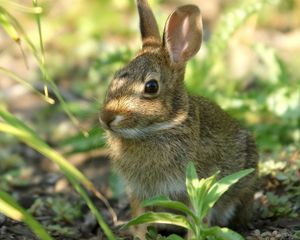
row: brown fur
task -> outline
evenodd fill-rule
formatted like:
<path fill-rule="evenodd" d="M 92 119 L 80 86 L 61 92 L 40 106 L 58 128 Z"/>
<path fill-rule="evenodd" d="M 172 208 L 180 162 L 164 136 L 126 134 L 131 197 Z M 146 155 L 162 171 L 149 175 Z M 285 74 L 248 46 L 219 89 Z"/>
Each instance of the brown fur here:
<path fill-rule="evenodd" d="M 108 143 L 113 164 L 127 182 L 131 196 L 140 201 L 161 194 L 165 194 L 174 199 L 186 201 L 185 180 L 185 170 L 188 162 L 193 160 L 200 178 L 208 177 L 220 169 L 222 177 L 246 168 L 256 168 L 258 157 L 254 141 L 248 132 L 243 128 L 217 105 L 204 97 L 188 96 L 183 83 L 185 63 L 174 63 L 164 43 L 159 46 L 146 46 L 138 53 L 136 57 L 117 73 L 111 83 L 100 117 L 103 126 L 107 129 Z M 215 206 L 209 217 L 210 223 L 220 225 L 237 225 L 248 221 L 251 215 L 252 201 L 257 173 L 253 173 L 240 181 L 225 194 Z M 143 86 L 148 78 L 154 77 L 158 80 L 160 88 L 158 94 L 152 97 L 146 96 L 143 91 Z M 137 135 L 128 135 L 118 132 L 124 129 L 134 129 L 138 131 Z M 194 6 L 189 5 L 185 9 L 193 11 Z M 116 121 L 117 116 L 121 116 L 120 120 Z M 165 125 L 157 127 L 156 123 Z M 189 12 L 182 12 L 188 16 Z M 232 214 L 230 209 L 233 205 Z M 197 48 L 194 44 L 193 49 Z"/>

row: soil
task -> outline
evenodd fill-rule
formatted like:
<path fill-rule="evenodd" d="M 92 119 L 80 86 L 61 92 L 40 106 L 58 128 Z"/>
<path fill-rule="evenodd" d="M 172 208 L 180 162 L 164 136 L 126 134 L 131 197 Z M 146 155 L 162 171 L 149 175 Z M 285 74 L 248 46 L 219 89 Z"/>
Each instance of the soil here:
<path fill-rule="evenodd" d="M 28 183 L 20 186 L 10 186 L 10 194 L 15 197 L 22 206 L 26 208 L 31 208 L 33 214 L 39 222 L 43 224 L 52 235 L 54 239 L 61 240 L 71 240 L 75 239 L 86 240 L 106 239 L 105 235 L 88 209 L 63 176 L 50 161 L 46 160 L 39 154 L 30 149 L 23 144 L 20 149 L 24 158 L 30 159 L 26 168 L 31 170 L 29 174 L 25 177 Z M 96 186 L 108 200 L 118 217 L 119 224 L 131 218 L 131 211 L 126 195 L 120 198 L 116 199 L 112 197 L 112 193 L 108 183 L 110 166 L 109 161 L 103 152 L 93 154 L 95 156 L 88 158 L 82 158 L 77 166 L 85 175 L 89 177 Z M 247 229 L 239 229 L 240 233 L 250 240 L 259 239 L 297 239 L 294 235 L 296 231 L 300 230 L 300 218 L 284 218 L 262 219 L 257 209 L 254 217 Z M 24 223 L 14 221 L 0 214 L 0 240 L 33 240 L 37 238 Z M 81 215 L 73 219 L 64 218 L 57 220 L 57 215 L 52 208 L 42 204 L 37 204 L 37 202 L 48 202 L 54 198 L 59 198 L 63 203 L 79 204 Z M 110 214 L 107 208 L 102 201 L 90 194 L 92 200 L 116 235 L 128 239 L 133 239 L 129 232 L 121 232 L 118 227 L 114 225 Z M 71 213 L 74 212 L 71 207 Z"/>

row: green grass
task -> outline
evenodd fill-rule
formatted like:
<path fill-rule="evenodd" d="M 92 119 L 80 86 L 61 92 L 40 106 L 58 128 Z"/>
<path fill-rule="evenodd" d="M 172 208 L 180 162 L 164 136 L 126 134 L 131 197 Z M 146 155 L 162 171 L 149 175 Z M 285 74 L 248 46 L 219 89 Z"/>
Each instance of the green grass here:
<path fill-rule="evenodd" d="M 16 118 L 2 107 L 0 110 L 0 115 L 5 122 L 0 122 L 0 131 L 6 133 L 10 134 L 14 136 L 42 154 L 55 163 L 59 166 L 61 170 L 73 186 L 74 188 L 86 202 L 91 211 L 95 216 L 99 224 L 102 228 L 106 235 L 110 240 L 115 239 L 113 234 L 108 226 L 105 222 L 102 216 L 96 208 L 84 189 L 82 188 L 80 184 L 83 184 L 84 186 L 98 195 L 100 194 L 91 182 L 77 169 L 66 160 L 57 152 L 50 147 L 41 139 L 36 135 L 34 131 L 25 124 Z"/>
<path fill-rule="evenodd" d="M 44 155 L 57 164 L 78 193 L 83 198 L 100 225 L 107 237 L 111 240 L 116 238 L 93 203 L 87 193 L 83 188 L 81 184 L 93 192 L 104 201 L 109 208 L 111 213 L 113 212 L 104 197 L 97 190 L 93 185 L 81 172 L 68 162 L 57 152 L 50 147 L 41 139 L 37 136 L 35 132 L 24 123 L 11 114 L 1 104 L 0 115 L 2 119 L 0 123 L 0 131 L 14 136 L 27 144 Z M 8 76 L 24 85 L 35 93 L 43 98 L 48 103 L 54 104 L 54 100 L 48 96 L 48 91 L 47 84 L 49 84 L 56 96 L 60 101 L 63 108 L 73 123 L 78 127 L 80 126 L 78 121 L 69 110 L 55 83 L 50 76 L 46 68 L 45 61 L 40 14 L 42 13 L 42 9 L 36 0 L 33 0 L 33 7 L 27 7 L 14 2 L 9 2 L 10 6 L 20 10 L 35 14 L 35 18 L 38 28 L 40 48 L 39 51 L 33 44 L 20 23 L 6 8 L 2 7 L 8 1 L 0 1 L 0 23 L 6 32 L 22 49 L 21 40 L 25 42 L 30 49 L 35 58 L 42 73 L 45 82 L 44 95 L 38 92 L 32 85 L 12 71 L 1 67 L 0 70 Z M 23 221 L 42 239 L 47 240 L 51 238 L 40 224 L 26 211 L 22 208 L 8 195 L 4 192 L 1 192 L 0 199 L 0 211 L 18 221 Z M 24 60 L 26 61 L 25 55 Z"/>

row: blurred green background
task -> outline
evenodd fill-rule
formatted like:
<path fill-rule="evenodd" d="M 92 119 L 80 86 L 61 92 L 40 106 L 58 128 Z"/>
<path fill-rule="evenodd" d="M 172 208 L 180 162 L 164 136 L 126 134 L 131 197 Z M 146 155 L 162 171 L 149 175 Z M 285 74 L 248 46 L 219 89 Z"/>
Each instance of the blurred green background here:
<path fill-rule="evenodd" d="M 300 17 L 300 0 L 285 0 L 276 5 L 276 1 L 259 1 L 266 4 L 260 12 L 249 17 L 244 17 L 258 1 L 214 0 L 192 0 L 188 2 L 198 4 L 202 11 L 204 23 L 205 41 L 199 54 L 187 65 L 186 84 L 193 94 L 205 95 L 216 101 L 247 126 L 255 135 L 260 149 L 270 151 L 287 146 L 299 146 L 300 138 Z M 64 1 L 39 1 L 44 10 L 42 17 L 42 32 L 45 45 L 47 69 L 59 87 L 69 106 L 84 128 L 88 129 L 97 125 L 97 115 L 109 81 L 116 70 L 129 61 L 141 45 L 139 37 L 138 20 L 134 1 L 76 0 Z M 21 86 L 2 74 L 0 85 L 1 89 L 0 98 L 13 112 L 18 113 L 34 124 L 37 131 L 46 135 L 55 143 L 65 135 L 64 129 L 68 131 L 68 135 L 77 131 L 60 115 L 60 105 L 50 106 L 37 99 Z M 1 29 L 0 50 L 1 48 L 0 65 L 9 69 L 22 76 L 37 88 L 42 89 L 41 76 L 34 59 L 25 45 L 24 49 L 29 68 L 26 68 L 20 49 Z M 161 30 L 169 13 L 184 1 L 154 1 L 150 1 Z M 23 13 L 8 5 L 8 10 L 20 21 L 32 41 L 38 45 L 38 33 L 33 16 Z M 22 4 L 30 5 L 32 1 L 22 1 Z"/>
<path fill-rule="evenodd" d="M 205 95 L 214 100 L 252 131 L 256 138 L 259 149 L 263 152 L 279 151 L 286 148 L 298 149 L 300 142 L 300 0 L 294 0 L 254 0 L 241 1 L 235 0 L 189 0 L 201 7 L 204 23 L 204 43 L 199 53 L 188 65 L 185 79 L 188 90 L 193 94 Z M 98 122 L 98 112 L 109 82 L 115 71 L 132 58 L 141 45 L 138 26 L 138 18 L 134 0 L 88 0 L 68 0 L 64 1 L 39 1 L 44 11 L 42 15 L 42 31 L 45 47 L 45 56 L 47 69 L 67 102 L 68 107 L 77 118 L 84 129 L 91 130 L 90 138 L 82 138 L 79 131 L 63 113 L 60 104 L 50 105 L 41 100 L 23 86 L 11 79 L 6 74 L 1 74 L 0 89 L 0 101 L 13 113 L 30 123 L 39 134 L 56 147 L 67 146 L 69 150 L 75 152 L 88 151 L 103 146 L 104 142 Z M 24 42 L 21 42 L 25 55 L 25 60 L 18 45 L 0 28 L 0 65 L 16 73 L 42 92 L 43 88 L 42 76 L 34 57 Z M 38 33 L 34 16 L 21 12 L 12 5 L 5 5 L 6 9 L 20 22 L 30 39 L 38 46 Z M 187 1 L 152 0 L 151 3 L 161 30 L 167 17 L 175 7 Z M 32 1 L 22 0 L 21 4 L 30 6 Z M 49 87 L 50 95 L 54 97 L 53 93 Z"/>

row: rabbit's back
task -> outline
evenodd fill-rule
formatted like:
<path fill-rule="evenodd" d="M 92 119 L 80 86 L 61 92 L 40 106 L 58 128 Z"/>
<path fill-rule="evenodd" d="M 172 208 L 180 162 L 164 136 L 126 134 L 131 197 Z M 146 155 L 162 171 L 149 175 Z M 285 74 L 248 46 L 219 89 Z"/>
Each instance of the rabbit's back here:
<path fill-rule="evenodd" d="M 230 116 L 215 103 L 204 97 L 190 97 L 190 104 L 195 106 L 199 121 L 199 129 L 197 126 L 195 130 L 199 132 L 198 141 L 198 157 L 195 162 L 202 177 L 213 174 L 215 169 L 214 168 L 221 171 L 221 175 L 226 175 L 239 170 L 252 167 L 256 168 L 257 160 L 258 157 L 254 140 L 247 130 L 241 127 L 239 123 Z M 212 166 L 208 169 L 205 169 L 208 165 Z"/>

